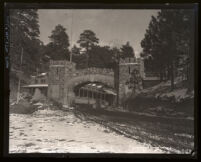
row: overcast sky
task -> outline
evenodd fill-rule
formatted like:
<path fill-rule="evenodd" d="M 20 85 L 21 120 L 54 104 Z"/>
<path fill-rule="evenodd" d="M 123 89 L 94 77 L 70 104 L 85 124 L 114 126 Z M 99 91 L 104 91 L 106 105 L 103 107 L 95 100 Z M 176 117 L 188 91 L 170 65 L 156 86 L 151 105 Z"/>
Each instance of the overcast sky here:
<path fill-rule="evenodd" d="M 70 39 L 70 43 L 75 44 L 79 38 L 80 33 L 87 29 L 89 29 L 95 32 L 100 41 L 99 44 L 102 45 L 116 46 L 120 46 L 120 44 L 125 44 L 128 40 L 131 46 L 133 47 L 137 57 L 141 49 L 140 43 L 144 36 L 145 32 L 151 19 L 151 15 L 157 15 L 158 10 L 153 10 L 137 9 L 133 10 L 105 9 L 93 10 L 95 9 L 76 9 L 72 10 L 66 9 L 42 9 L 38 11 L 39 15 L 40 33 L 40 38 L 46 45 L 49 41 L 48 35 L 49 37 L 52 31 L 56 25 L 60 24 L 64 26 L 67 30 L 66 31 Z M 71 30 L 72 32 L 72 40 L 71 37 Z"/>

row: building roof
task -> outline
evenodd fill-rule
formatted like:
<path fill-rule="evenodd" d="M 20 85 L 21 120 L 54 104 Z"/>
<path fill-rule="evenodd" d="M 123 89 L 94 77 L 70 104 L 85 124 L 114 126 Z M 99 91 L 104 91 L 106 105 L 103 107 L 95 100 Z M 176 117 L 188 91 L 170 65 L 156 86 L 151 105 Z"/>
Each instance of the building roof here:
<path fill-rule="evenodd" d="M 37 76 L 44 76 L 48 74 L 46 73 L 42 73 Z"/>
<path fill-rule="evenodd" d="M 108 94 L 115 95 L 117 95 L 116 92 L 113 91 L 109 89 L 104 89 L 104 92 Z"/>
<path fill-rule="evenodd" d="M 98 83 L 91 83 L 87 84 L 80 88 L 85 89 L 92 91 L 101 92 L 113 95 L 117 95 L 115 91 L 113 89 L 106 87 L 102 84 Z"/>
<path fill-rule="evenodd" d="M 28 88 L 35 88 L 44 87 L 48 87 L 48 84 L 33 84 L 24 86 L 21 87 Z"/>
<path fill-rule="evenodd" d="M 47 72 L 43 73 L 41 73 L 35 76 L 32 75 L 31 77 L 35 77 L 46 76 L 47 74 Z"/>

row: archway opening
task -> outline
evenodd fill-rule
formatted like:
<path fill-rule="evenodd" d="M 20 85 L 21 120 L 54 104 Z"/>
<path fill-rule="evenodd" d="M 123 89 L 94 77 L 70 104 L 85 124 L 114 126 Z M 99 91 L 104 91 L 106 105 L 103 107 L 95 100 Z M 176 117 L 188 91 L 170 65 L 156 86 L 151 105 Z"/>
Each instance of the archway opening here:
<path fill-rule="evenodd" d="M 75 100 L 75 104 L 87 104 L 92 105 L 96 107 L 105 107 L 115 105 L 116 99 L 116 93 L 114 89 L 114 88 L 111 87 L 100 82 L 84 82 L 86 83 L 82 83 L 74 87 Z"/>

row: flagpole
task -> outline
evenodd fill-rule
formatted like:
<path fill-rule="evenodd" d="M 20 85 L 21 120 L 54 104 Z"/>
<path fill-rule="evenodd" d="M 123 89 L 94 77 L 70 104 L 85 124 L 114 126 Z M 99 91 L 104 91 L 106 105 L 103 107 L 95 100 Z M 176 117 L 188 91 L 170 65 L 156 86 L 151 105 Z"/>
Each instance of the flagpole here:
<path fill-rule="evenodd" d="M 72 62 L 72 41 L 73 27 L 73 9 L 72 11 L 72 17 L 71 21 L 72 19 L 71 24 L 71 43 L 70 48 L 71 46 L 70 58 L 70 62 Z"/>

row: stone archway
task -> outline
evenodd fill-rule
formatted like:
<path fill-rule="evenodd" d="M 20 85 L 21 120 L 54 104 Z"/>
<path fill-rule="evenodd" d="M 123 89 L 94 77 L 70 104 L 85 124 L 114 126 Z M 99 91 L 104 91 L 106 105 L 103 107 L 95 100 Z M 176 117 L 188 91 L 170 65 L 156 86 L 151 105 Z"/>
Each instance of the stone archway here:
<path fill-rule="evenodd" d="M 101 74 L 87 74 L 85 75 L 77 76 L 71 79 L 68 79 L 64 84 L 64 104 L 67 105 L 71 105 L 71 104 L 75 98 L 75 95 L 73 89 L 74 91 L 74 87 L 80 84 L 87 82 L 99 82 L 104 84 L 110 87 L 114 88 L 114 77 Z"/>

